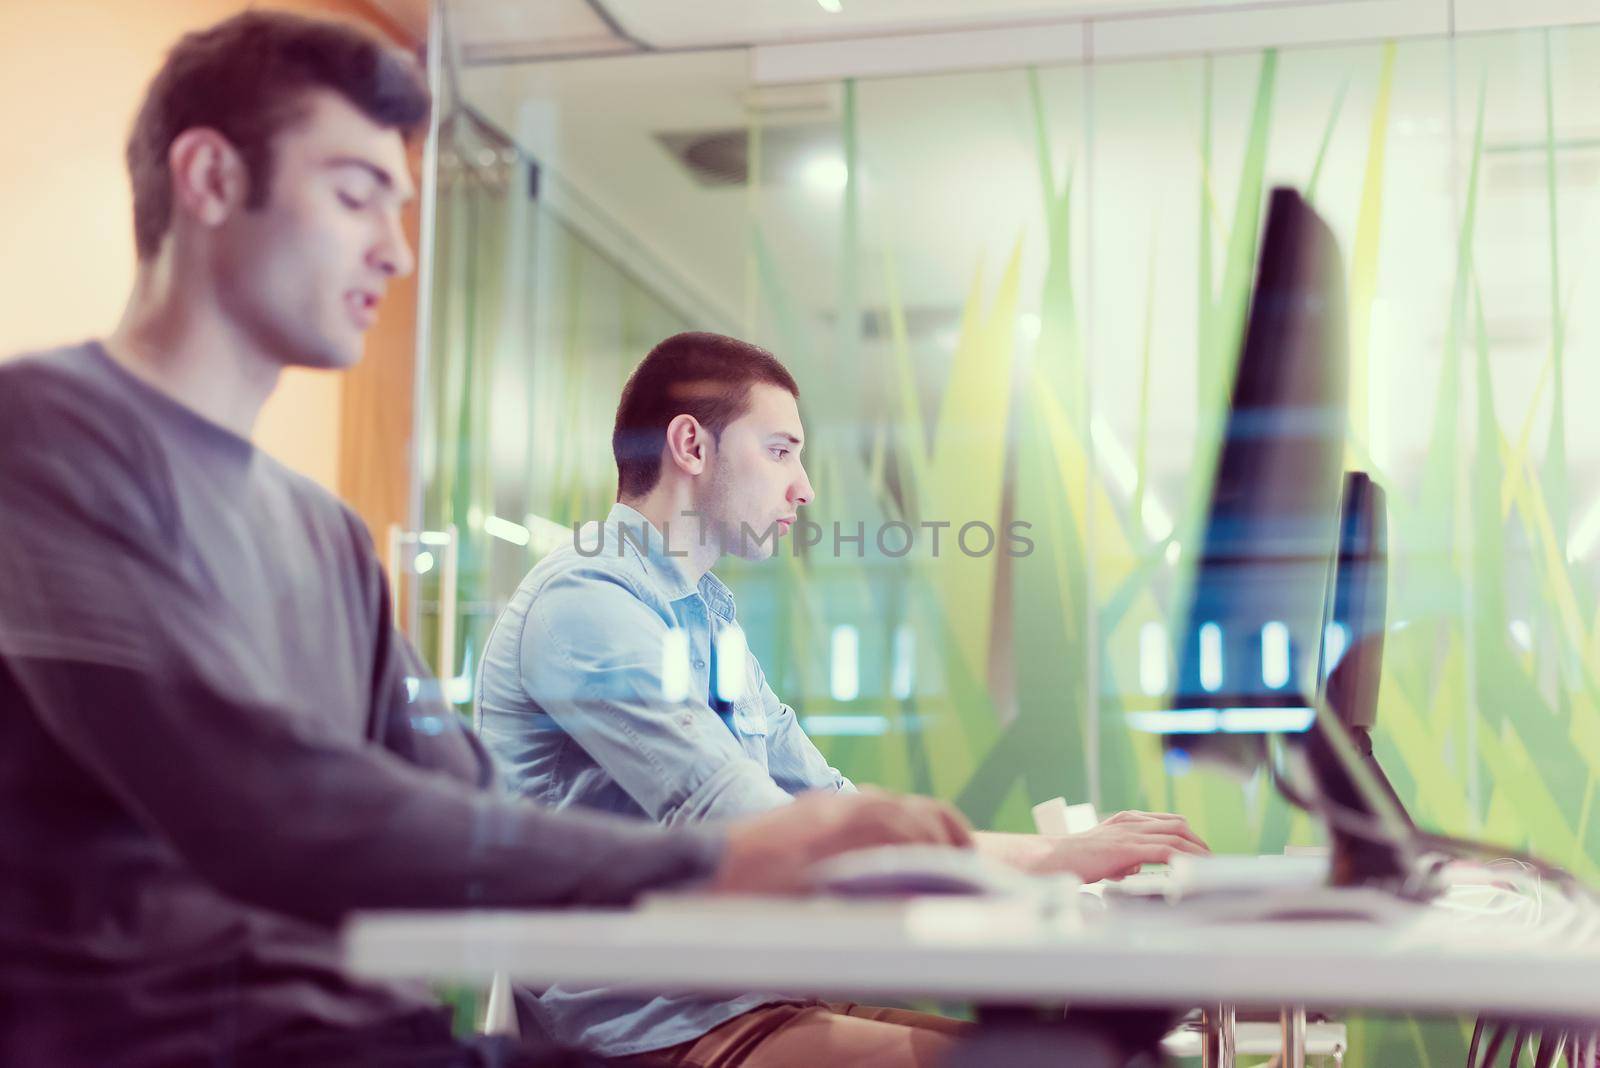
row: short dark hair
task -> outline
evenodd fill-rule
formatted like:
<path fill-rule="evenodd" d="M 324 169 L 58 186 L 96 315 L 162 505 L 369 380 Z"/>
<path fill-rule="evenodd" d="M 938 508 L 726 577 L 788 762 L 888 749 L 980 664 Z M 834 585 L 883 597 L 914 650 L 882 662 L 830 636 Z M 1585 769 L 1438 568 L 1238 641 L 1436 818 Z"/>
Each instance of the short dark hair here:
<path fill-rule="evenodd" d="M 172 221 L 172 183 L 167 158 L 173 141 L 186 129 L 209 126 L 223 134 L 242 155 L 250 183 L 248 206 L 255 209 L 266 203 L 272 171 L 272 139 L 300 118 L 304 94 L 319 89 L 333 90 L 378 125 L 399 130 L 407 140 L 425 123 L 431 102 L 425 80 L 415 59 L 350 25 L 276 11 L 251 10 L 179 39 L 150 85 L 129 136 L 126 155 L 132 186 L 136 251 L 141 262 L 153 257 Z"/>
<path fill-rule="evenodd" d="M 718 440 L 723 430 L 748 410 L 751 389 L 756 383 L 774 384 L 798 398 L 800 389 L 789 371 L 768 351 L 750 343 L 714 333 L 686 332 L 667 338 L 652 349 L 631 374 L 623 390 L 616 415 L 612 441 L 618 472 L 618 499 L 645 495 L 657 485 L 668 424 L 681 413 L 691 415 Z"/>

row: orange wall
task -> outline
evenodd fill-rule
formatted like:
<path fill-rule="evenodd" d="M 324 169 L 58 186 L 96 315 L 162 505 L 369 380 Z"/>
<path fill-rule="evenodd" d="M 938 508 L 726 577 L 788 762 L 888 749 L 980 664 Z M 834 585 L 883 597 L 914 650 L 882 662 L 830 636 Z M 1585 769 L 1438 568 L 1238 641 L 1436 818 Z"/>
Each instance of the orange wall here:
<path fill-rule="evenodd" d="M 104 334 L 116 323 L 134 277 L 130 192 L 122 160 L 123 145 L 144 87 L 177 37 L 249 6 L 237 0 L 57 0 L 0 0 L 0 205 L 0 357 Z M 334 374 L 291 370 L 263 412 L 255 437 L 263 448 L 331 489 L 339 489 L 343 381 Z M 395 301 L 382 311 L 389 322 L 369 346 L 411 345 L 414 301 Z M 303 0 L 264 5 L 340 15 L 371 24 L 373 8 L 356 0 Z"/>

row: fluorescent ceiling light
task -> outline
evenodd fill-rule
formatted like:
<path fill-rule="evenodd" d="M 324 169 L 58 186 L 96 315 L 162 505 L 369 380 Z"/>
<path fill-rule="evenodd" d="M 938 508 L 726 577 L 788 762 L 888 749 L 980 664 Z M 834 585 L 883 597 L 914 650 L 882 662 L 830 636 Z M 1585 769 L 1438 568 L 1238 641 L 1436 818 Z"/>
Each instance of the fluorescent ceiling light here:
<path fill-rule="evenodd" d="M 1302 733 L 1310 728 L 1315 719 L 1315 710 L 1306 706 L 1291 707 L 1233 707 L 1220 709 L 1196 708 L 1129 712 L 1126 717 L 1131 728 L 1146 733 L 1169 734 L 1250 733 Z"/>
<path fill-rule="evenodd" d="M 1219 717 L 1216 709 L 1186 709 L 1185 710 L 1139 711 L 1127 713 L 1127 720 L 1132 728 L 1141 732 L 1159 734 L 1214 733 L 1218 730 Z"/>
<path fill-rule="evenodd" d="M 507 520 L 495 515 L 491 515 L 484 518 L 483 529 L 486 534 L 519 546 L 528 546 L 531 537 L 529 529 L 521 524 Z"/>
<path fill-rule="evenodd" d="M 1206 691 L 1214 693 L 1221 689 L 1224 677 L 1222 634 L 1220 626 L 1212 621 L 1202 625 L 1199 630 L 1199 653 L 1200 657 L 1199 676 L 1201 685 Z"/>
<path fill-rule="evenodd" d="M 823 155 L 812 158 L 804 165 L 801 172 L 802 181 L 809 187 L 824 192 L 836 192 L 844 189 L 849 179 L 849 171 L 845 162 L 837 156 Z"/>
<path fill-rule="evenodd" d="M 835 701 L 846 702 L 857 700 L 860 692 L 858 662 L 859 640 L 859 631 L 854 625 L 840 625 L 833 628 L 831 636 L 830 694 Z"/>
<path fill-rule="evenodd" d="M 1264 684 L 1271 689 L 1282 689 L 1288 684 L 1291 672 L 1290 657 L 1290 635 L 1286 625 L 1278 620 L 1264 624 L 1261 633 L 1262 675 Z"/>
<path fill-rule="evenodd" d="M 663 701 L 670 704 L 681 702 L 688 697 L 690 686 L 690 672 L 689 661 L 690 647 L 688 631 L 678 628 L 671 628 L 664 636 L 662 649 L 661 680 Z"/>
<path fill-rule="evenodd" d="M 724 629 L 716 638 L 717 674 L 715 681 L 717 694 L 722 700 L 730 702 L 740 700 L 744 695 L 747 668 L 748 646 L 742 630 L 734 624 Z"/>
<path fill-rule="evenodd" d="M 1168 639 L 1166 629 L 1162 623 L 1153 621 L 1143 624 L 1139 634 L 1139 673 L 1141 688 L 1147 696 L 1156 696 L 1165 692 L 1168 686 Z"/>
<path fill-rule="evenodd" d="M 818 736 L 880 736 L 888 733 L 891 725 L 887 717 L 879 715 L 821 715 L 803 717 L 802 728 L 807 735 Z"/>
<path fill-rule="evenodd" d="M 898 700 L 907 700 L 913 695 L 915 688 L 914 684 L 915 662 L 915 633 L 909 624 L 903 623 L 897 626 L 894 636 L 892 682 L 892 696 Z"/>

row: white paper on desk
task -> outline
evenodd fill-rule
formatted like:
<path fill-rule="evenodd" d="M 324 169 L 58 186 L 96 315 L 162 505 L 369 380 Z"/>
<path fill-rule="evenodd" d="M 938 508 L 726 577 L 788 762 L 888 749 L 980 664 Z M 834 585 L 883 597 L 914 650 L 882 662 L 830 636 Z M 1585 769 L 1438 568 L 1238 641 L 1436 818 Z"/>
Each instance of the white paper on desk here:
<path fill-rule="evenodd" d="M 1063 797 L 1056 797 L 1033 806 L 1032 813 L 1037 833 L 1047 835 L 1063 835 L 1080 833 L 1094 828 L 1099 821 L 1095 806 L 1091 803 L 1068 804 Z"/>

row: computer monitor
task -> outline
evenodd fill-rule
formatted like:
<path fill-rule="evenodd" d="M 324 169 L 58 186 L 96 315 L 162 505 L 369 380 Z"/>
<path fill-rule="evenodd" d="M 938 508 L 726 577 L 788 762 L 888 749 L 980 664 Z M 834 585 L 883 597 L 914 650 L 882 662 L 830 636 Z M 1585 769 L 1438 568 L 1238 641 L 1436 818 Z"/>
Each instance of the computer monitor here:
<path fill-rule="evenodd" d="M 1403 808 L 1371 754 L 1385 624 L 1386 538 L 1383 491 L 1362 474 L 1343 475 L 1347 389 L 1343 269 L 1335 239 L 1326 225 L 1293 190 L 1276 189 L 1271 198 L 1245 337 L 1239 360 L 1184 625 L 1175 634 L 1179 672 L 1169 708 L 1130 714 L 1133 727 L 1161 733 L 1174 771 L 1202 761 L 1246 776 L 1268 765 L 1267 738 L 1284 735 L 1292 774 L 1273 777 L 1290 797 L 1325 818 L 1332 842 L 1331 881 L 1339 885 L 1403 881 L 1415 835 Z"/>
<path fill-rule="evenodd" d="M 1267 734 L 1308 731 L 1314 721 L 1328 563 L 1334 556 L 1346 420 L 1346 321 L 1343 268 L 1334 234 L 1296 192 L 1280 187 L 1271 196 L 1252 299 L 1184 623 L 1176 632 L 1177 687 L 1167 709 L 1131 714 L 1133 727 L 1165 734 L 1169 765 L 1179 769 L 1200 760 L 1248 775 L 1264 763 Z"/>
<path fill-rule="evenodd" d="M 1322 642 L 1318 668 L 1319 707 L 1328 713 L 1294 744 L 1302 757 L 1302 777 L 1308 779 L 1316 808 L 1336 807 L 1339 818 L 1328 819 L 1332 856 L 1330 881 L 1341 886 L 1403 878 L 1408 866 L 1403 847 L 1415 829 L 1404 806 L 1372 752 L 1371 731 L 1376 723 L 1386 625 L 1387 537 L 1385 494 L 1364 472 L 1345 474 L 1338 523 L 1338 549 L 1326 583 Z M 1359 834 L 1346 828 L 1353 822 L 1361 828 Z"/>

